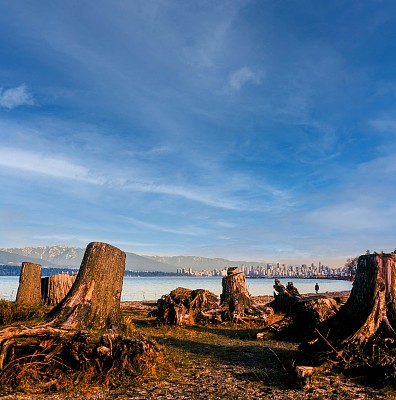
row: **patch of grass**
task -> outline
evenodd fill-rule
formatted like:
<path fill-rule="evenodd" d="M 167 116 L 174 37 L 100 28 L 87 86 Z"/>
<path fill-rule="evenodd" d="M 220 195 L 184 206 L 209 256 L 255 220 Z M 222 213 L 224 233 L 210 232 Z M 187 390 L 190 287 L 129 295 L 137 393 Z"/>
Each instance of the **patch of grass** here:
<path fill-rule="evenodd" d="M 45 314 L 49 311 L 49 307 L 45 306 L 33 306 L 21 304 L 17 304 L 16 302 L 4 300 L 0 300 L 0 326 L 7 326 L 16 323 L 25 322 L 23 323 L 32 322 L 43 318 Z"/>

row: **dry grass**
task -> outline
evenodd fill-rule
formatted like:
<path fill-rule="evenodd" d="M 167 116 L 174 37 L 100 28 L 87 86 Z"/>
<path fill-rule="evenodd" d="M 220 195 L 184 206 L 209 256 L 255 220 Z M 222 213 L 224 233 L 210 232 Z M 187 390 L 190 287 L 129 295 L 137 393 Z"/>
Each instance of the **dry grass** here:
<path fill-rule="evenodd" d="M 21 304 L 17 304 L 16 302 L 0 299 L 0 327 L 22 322 L 25 324 L 28 323 L 33 323 L 43 318 L 43 317 L 50 309 L 46 306 L 32 306 Z"/>
<path fill-rule="evenodd" d="M 162 360 L 162 352 L 160 346 L 153 340 L 143 335 L 127 317 L 125 321 L 125 332 L 121 333 L 114 331 L 80 331 L 76 332 L 53 328 L 49 325 L 37 325 L 37 318 L 39 314 L 36 309 L 21 307 L 11 303 L 6 303 L 2 308 L 5 322 L 14 325 L 0 329 L 0 392 L 44 393 L 59 392 L 68 394 L 82 393 L 86 396 L 93 390 L 116 388 L 121 385 L 125 386 L 142 376 L 155 376 L 157 366 Z M 15 325 L 25 314 L 31 318 L 31 324 Z"/>
<path fill-rule="evenodd" d="M 92 380 L 93 370 L 87 369 L 78 372 L 73 377 L 73 383 L 65 387 L 57 381 L 48 384 L 46 400 L 75 399 L 106 399 L 110 400 L 151 399 L 244 399 L 269 399 L 273 400 L 294 398 L 294 400 L 321 399 L 387 399 L 394 391 L 369 388 L 336 376 L 327 376 L 316 382 L 316 386 L 308 392 L 296 389 L 294 378 L 294 361 L 299 354 L 298 343 L 274 340 L 270 335 L 264 340 L 256 340 L 256 334 L 263 327 L 232 324 L 174 327 L 157 325 L 154 318 L 148 316 L 153 304 L 123 304 L 123 313 L 125 320 L 125 329 L 129 336 L 143 335 L 153 339 L 163 347 L 161 363 L 152 368 L 148 359 L 142 358 L 139 367 L 139 374 L 125 375 L 115 381 L 111 374 L 100 382 Z M 42 395 L 29 394 L 27 398 L 25 394 L 14 392 L 7 400 L 16 399 L 43 400 Z M 34 379 L 37 371 L 30 371 Z"/>

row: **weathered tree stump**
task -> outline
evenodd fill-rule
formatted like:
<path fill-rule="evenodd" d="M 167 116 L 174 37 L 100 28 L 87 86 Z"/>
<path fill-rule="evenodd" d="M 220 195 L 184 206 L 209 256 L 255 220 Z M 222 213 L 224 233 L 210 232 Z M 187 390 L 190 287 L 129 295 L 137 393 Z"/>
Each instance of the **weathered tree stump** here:
<path fill-rule="evenodd" d="M 227 276 L 223 277 L 222 282 L 222 293 L 220 297 L 220 303 L 224 306 L 228 306 L 229 311 L 232 313 L 244 314 L 246 309 L 250 309 L 251 303 L 250 296 L 246 284 L 246 280 L 245 276 L 243 272 L 238 272 L 238 267 L 230 267 L 227 271 Z"/>
<path fill-rule="evenodd" d="M 314 367 L 304 366 L 297 366 L 296 369 L 296 373 L 297 385 L 302 389 L 307 390 L 311 388 L 312 384 L 312 375 L 313 377 L 315 371 Z"/>
<path fill-rule="evenodd" d="M 192 290 L 179 287 L 172 291 L 168 294 L 161 297 L 157 302 L 157 310 L 151 314 L 156 317 L 158 322 L 169 325 L 193 325 L 200 322 L 213 322 L 213 319 L 216 318 L 216 314 L 210 312 L 216 310 L 219 304 L 219 300 L 217 296 L 209 291 L 202 289 Z"/>
<path fill-rule="evenodd" d="M 351 293 L 346 303 L 336 315 L 321 326 L 320 327 L 327 337 L 345 342 L 356 342 L 357 345 L 364 344 L 380 332 L 386 335 L 395 336 L 396 320 L 396 254 L 367 254 L 359 257 L 356 275 Z"/>
<path fill-rule="evenodd" d="M 396 353 L 396 254 L 367 254 L 359 257 L 355 280 L 349 299 L 337 314 L 317 326 L 316 334 L 308 343 L 304 343 L 302 347 L 306 355 L 310 357 L 313 363 L 318 363 L 324 354 L 340 367 L 350 371 L 365 368 L 369 368 L 371 376 L 375 376 L 375 371 L 381 370 L 384 375 L 386 370 L 388 375 L 395 377 Z"/>
<path fill-rule="evenodd" d="M 279 321 L 270 327 L 272 331 L 287 337 L 292 337 L 295 339 L 303 339 L 312 333 L 318 324 L 326 320 L 335 314 L 340 309 L 336 300 L 320 295 L 305 297 L 300 296 L 298 290 L 294 286 L 292 282 L 288 282 L 286 289 L 276 278 L 274 288 L 274 301 L 270 304 L 275 310 L 286 314 L 284 320 Z"/>
<path fill-rule="evenodd" d="M 53 324 L 59 327 L 67 329 L 80 329 L 95 328 L 99 329 L 107 327 L 120 326 L 121 319 L 120 306 L 120 302 L 125 266 L 126 254 L 119 249 L 106 243 L 94 242 L 88 245 L 77 277 L 72 287 L 65 298 L 49 313 L 48 318 L 51 319 Z"/>
<path fill-rule="evenodd" d="M 77 276 L 61 273 L 63 274 L 56 274 L 49 277 L 45 277 L 41 279 L 41 292 L 42 300 L 43 304 L 50 305 L 54 306 L 60 303 L 65 297 L 71 288 Z"/>
<path fill-rule="evenodd" d="M 100 383 L 106 385 L 116 385 L 122 378 L 130 379 L 141 373 L 154 373 L 156 364 L 162 360 L 161 348 L 154 341 L 136 334 L 133 338 L 125 336 L 121 322 L 120 301 L 126 254 L 111 245 L 95 242 L 88 245 L 77 277 L 71 289 L 64 299 L 49 313 L 47 323 L 31 327 L 23 326 L 13 326 L 0 330 L 0 375 L 1 389 L 16 390 L 24 388 L 45 391 L 62 389 L 76 382 L 81 386 Z"/>
<path fill-rule="evenodd" d="M 42 265 L 28 262 L 23 262 L 22 265 L 19 282 L 18 293 L 17 291 L 16 302 L 19 304 L 37 305 L 41 303 L 41 266 Z"/>
<path fill-rule="evenodd" d="M 292 282 L 288 282 L 287 288 L 281 284 L 280 279 L 275 279 L 275 284 L 273 285 L 274 291 L 274 300 L 270 305 L 277 311 L 283 312 L 287 314 L 292 314 L 295 305 L 301 297 L 298 291 L 294 286 Z"/>

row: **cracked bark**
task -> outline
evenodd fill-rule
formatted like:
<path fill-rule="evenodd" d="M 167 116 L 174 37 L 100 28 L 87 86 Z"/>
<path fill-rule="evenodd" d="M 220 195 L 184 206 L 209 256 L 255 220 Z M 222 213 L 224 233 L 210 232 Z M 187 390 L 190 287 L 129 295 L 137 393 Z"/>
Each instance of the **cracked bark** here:
<path fill-rule="evenodd" d="M 125 266 L 126 254 L 119 249 L 106 243 L 94 242 L 88 245 L 78 274 L 74 283 L 67 295 L 48 315 L 54 325 L 66 329 L 83 329 L 94 328 L 98 329 L 119 327 L 121 319 L 120 306 L 120 302 Z"/>

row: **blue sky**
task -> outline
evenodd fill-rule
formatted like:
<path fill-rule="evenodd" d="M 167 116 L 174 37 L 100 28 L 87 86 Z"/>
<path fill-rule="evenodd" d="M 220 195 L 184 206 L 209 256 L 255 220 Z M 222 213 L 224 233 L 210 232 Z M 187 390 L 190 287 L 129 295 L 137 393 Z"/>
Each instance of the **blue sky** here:
<path fill-rule="evenodd" d="M 396 3 L 392 1 L 248 1 L 99 0 L 93 1 L 0 1 L 0 247 L 63 244 L 85 247 L 90 241 L 105 241 L 133 253 L 153 255 L 193 255 L 262 261 L 327 263 L 332 266 L 342 265 L 347 257 L 363 254 L 366 250 L 391 251 L 396 247 Z"/>

